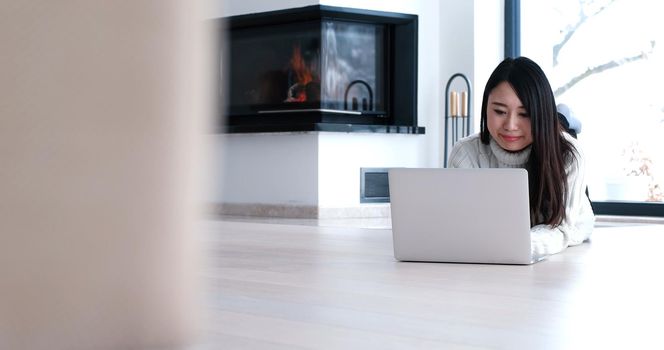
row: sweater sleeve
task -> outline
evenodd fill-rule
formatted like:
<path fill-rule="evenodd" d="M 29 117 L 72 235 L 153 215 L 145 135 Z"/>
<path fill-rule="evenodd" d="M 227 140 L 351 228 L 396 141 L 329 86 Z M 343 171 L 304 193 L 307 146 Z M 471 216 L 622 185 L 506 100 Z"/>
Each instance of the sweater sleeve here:
<path fill-rule="evenodd" d="M 531 244 L 533 256 L 539 258 L 558 253 L 569 246 L 580 244 L 589 238 L 592 232 L 595 220 L 589 200 L 586 195 L 585 162 L 583 155 L 580 148 L 576 142 L 573 142 L 577 150 L 574 155 L 567 168 L 568 188 L 566 199 L 566 216 L 561 225 L 554 227 L 546 225 L 537 225 L 531 228 Z"/>

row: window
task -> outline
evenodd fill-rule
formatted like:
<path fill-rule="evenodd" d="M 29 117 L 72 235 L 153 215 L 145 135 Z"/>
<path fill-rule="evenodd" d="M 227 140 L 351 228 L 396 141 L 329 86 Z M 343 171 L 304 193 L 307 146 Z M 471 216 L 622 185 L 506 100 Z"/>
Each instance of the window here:
<path fill-rule="evenodd" d="M 661 12 L 659 2 L 644 0 L 562 0 L 544 3 L 534 0 L 506 0 L 506 54 L 508 42 L 518 50 L 510 52 L 532 58 L 542 66 L 550 80 L 558 103 L 567 104 L 583 125 L 579 139 L 589 160 L 589 193 L 597 214 L 664 216 L 664 98 L 661 92 L 664 81 L 664 29 L 659 18 Z M 520 18 L 516 25 L 508 26 L 509 21 Z"/>

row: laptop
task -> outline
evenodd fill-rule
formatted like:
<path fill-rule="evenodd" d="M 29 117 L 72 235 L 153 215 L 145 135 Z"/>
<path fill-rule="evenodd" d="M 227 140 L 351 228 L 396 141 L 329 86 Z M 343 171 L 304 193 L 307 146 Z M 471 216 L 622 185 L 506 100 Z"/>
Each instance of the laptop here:
<path fill-rule="evenodd" d="M 388 177 L 391 208 L 394 255 L 397 260 L 404 261 L 502 264 L 531 264 L 537 261 L 531 255 L 528 178 L 526 169 L 503 169 L 392 168 L 388 170 Z"/>

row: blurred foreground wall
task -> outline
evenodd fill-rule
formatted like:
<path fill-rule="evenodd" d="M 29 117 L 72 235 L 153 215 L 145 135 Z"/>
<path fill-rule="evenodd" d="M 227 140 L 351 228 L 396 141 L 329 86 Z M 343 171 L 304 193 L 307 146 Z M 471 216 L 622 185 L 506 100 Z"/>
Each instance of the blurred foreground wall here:
<path fill-rule="evenodd" d="M 193 341 L 198 321 L 196 268 L 199 261 L 193 224 L 197 218 L 205 158 L 202 133 L 207 128 L 207 106 L 201 78 L 205 72 L 208 43 L 194 2 L 171 0 L 112 1 L 100 0 L 31 1 L 3 1 L 0 5 L 0 237 L 0 349 L 176 349 Z"/>

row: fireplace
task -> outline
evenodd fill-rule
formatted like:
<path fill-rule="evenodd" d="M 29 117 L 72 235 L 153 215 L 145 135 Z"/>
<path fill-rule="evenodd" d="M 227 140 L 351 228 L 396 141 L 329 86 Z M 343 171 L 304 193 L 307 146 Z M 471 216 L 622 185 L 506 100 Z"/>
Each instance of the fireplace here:
<path fill-rule="evenodd" d="M 417 16 L 316 5 L 293 9 L 230 17 L 222 20 L 227 37 L 222 77 L 222 90 L 226 103 L 225 131 L 233 133 L 250 132 L 319 131 L 409 133 L 424 134 L 424 128 L 417 125 Z"/>

